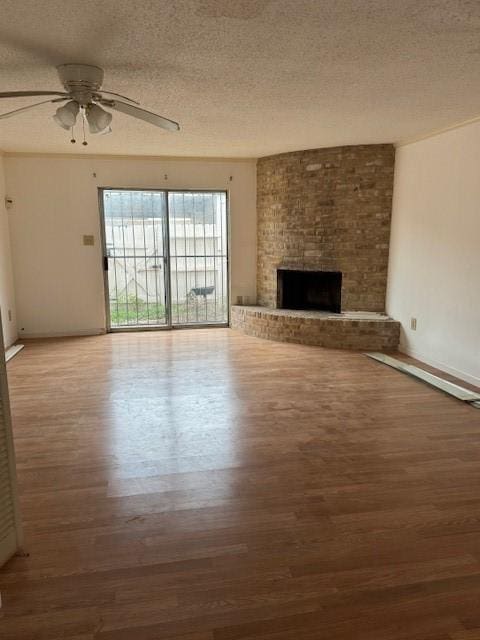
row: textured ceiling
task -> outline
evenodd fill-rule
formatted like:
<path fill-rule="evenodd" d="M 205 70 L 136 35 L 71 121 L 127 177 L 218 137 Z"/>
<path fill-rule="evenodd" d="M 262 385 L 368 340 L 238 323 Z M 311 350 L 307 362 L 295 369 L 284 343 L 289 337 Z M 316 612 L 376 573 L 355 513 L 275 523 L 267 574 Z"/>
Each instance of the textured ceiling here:
<path fill-rule="evenodd" d="M 139 100 L 143 106 L 180 122 L 182 131 L 170 134 L 115 112 L 112 135 L 89 138 L 89 147 L 69 144 L 69 133 L 58 128 L 49 117 L 56 107 L 48 105 L 0 122 L 0 149 L 7 151 L 152 155 L 255 157 L 288 150 L 348 144 L 402 141 L 480 115 L 480 2 L 476 0 L 152 0 L 0 0 L 0 90 L 60 89 L 54 65 L 67 62 L 93 63 L 105 68 L 105 87 Z M 30 99 L 2 100 L 1 112 L 26 105 Z"/>

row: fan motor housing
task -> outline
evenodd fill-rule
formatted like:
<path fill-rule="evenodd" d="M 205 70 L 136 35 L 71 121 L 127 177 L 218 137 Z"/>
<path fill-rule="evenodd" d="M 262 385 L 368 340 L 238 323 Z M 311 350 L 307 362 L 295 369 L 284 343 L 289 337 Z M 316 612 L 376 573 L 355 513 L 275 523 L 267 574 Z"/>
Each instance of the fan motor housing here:
<path fill-rule="evenodd" d="M 81 104 L 88 103 L 91 99 L 93 94 L 99 90 L 103 82 L 104 73 L 102 69 L 96 66 L 81 64 L 64 64 L 57 67 L 59 78 L 66 91 L 71 94 L 74 99 Z"/>

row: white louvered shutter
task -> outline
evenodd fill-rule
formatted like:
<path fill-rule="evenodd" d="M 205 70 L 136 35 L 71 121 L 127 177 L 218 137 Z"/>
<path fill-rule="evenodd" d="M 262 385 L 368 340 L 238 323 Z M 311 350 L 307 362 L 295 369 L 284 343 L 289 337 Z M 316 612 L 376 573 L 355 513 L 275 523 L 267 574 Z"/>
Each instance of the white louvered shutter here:
<path fill-rule="evenodd" d="M 16 494 L 16 481 L 14 452 L 11 428 L 10 409 L 2 330 L 1 317 L 0 318 L 0 567 L 17 551 L 21 543 L 20 536 L 20 527 Z"/>

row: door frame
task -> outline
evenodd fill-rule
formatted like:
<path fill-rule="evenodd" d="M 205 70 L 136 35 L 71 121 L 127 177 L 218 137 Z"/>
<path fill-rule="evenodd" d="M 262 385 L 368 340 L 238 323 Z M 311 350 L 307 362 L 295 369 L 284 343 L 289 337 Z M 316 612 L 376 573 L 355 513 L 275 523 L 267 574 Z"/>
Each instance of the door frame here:
<path fill-rule="evenodd" d="M 5 348 L 2 327 L 2 317 L 0 312 L 0 359 L 0 404 L 0 410 L 3 412 L 5 444 L 6 444 L 4 455 L 6 463 L 7 475 L 6 483 L 9 485 L 13 520 L 9 534 L 5 536 L 0 544 L 0 567 L 10 559 L 14 555 L 22 550 L 23 542 L 23 527 L 20 513 L 17 477 L 17 469 L 14 440 L 13 436 L 7 366 L 4 356 Z"/>
<path fill-rule="evenodd" d="M 102 259 L 101 266 L 103 275 L 106 328 L 107 333 L 131 332 L 140 331 L 155 331 L 210 328 L 224 328 L 230 326 L 230 306 L 231 292 L 230 269 L 230 201 L 228 189 L 194 189 L 150 187 L 121 187 L 103 186 L 97 188 L 97 194 L 99 207 L 100 229 L 102 253 Z M 166 236 L 164 261 L 166 270 L 165 283 L 166 312 L 167 316 L 165 325 L 150 325 L 111 327 L 109 288 L 108 277 L 108 263 L 104 208 L 104 191 L 115 191 L 160 192 L 166 194 L 166 218 L 164 228 L 164 236 Z M 188 193 L 220 193 L 225 195 L 226 201 L 225 221 L 226 225 L 226 250 L 227 304 L 227 321 L 219 323 L 204 323 L 172 324 L 171 295 L 170 227 L 169 204 L 169 193 Z"/>

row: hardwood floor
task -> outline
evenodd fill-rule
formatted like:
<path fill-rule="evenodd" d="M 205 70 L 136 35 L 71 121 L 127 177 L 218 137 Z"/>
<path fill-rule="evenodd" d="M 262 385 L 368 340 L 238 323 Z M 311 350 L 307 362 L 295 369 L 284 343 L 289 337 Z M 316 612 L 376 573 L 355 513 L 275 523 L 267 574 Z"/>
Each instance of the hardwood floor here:
<path fill-rule="evenodd" d="M 32 342 L 8 365 L 12 399 L 22 509 L 28 558 L 14 558 L 1 572 L 0 636 L 2 640 L 327 640 L 472 640 L 480 637 L 480 412 L 360 354 L 263 341 L 223 329 L 113 335 Z"/>

